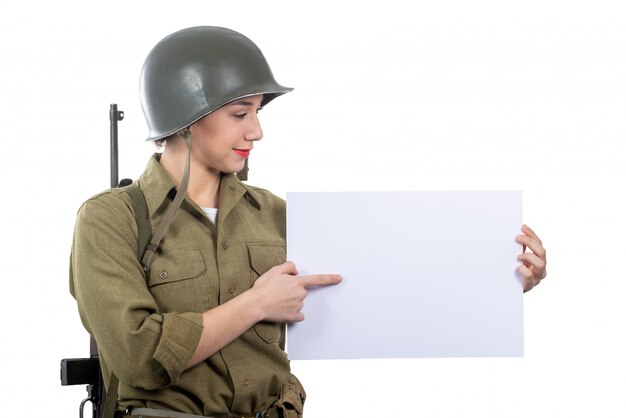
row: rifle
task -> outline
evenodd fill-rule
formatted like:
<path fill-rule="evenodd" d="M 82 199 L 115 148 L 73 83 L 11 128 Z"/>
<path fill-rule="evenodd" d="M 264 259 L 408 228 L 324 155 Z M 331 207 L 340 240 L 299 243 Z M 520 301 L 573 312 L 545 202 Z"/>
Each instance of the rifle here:
<path fill-rule="evenodd" d="M 83 418 L 84 410 L 85 406 L 88 401 L 92 403 L 92 418 L 99 418 L 103 417 L 106 401 L 106 394 L 100 368 L 98 350 L 95 340 L 91 337 L 90 340 L 90 358 L 61 359 L 61 384 L 64 386 L 70 385 L 87 384 L 88 397 L 81 401 L 79 408 L 79 417 Z M 124 120 L 124 112 L 117 109 L 117 104 L 111 104 L 109 113 L 110 125 L 110 172 L 111 188 L 118 187 L 118 144 L 118 121 Z"/>

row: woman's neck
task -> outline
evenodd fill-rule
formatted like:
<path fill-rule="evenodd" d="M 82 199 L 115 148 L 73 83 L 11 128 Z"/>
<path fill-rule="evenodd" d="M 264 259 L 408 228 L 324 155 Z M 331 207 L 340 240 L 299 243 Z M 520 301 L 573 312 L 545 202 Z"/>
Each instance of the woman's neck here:
<path fill-rule="evenodd" d="M 221 177 L 221 173 L 215 169 L 204 167 L 192 158 L 190 162 L 190 174 L 187 192 L 188 197 L 201 207 L 216 208 L 219 206 L 219 192 Z M 159 161 L 163 167 L 168 173 L 177 186 L 181 183 L 184 172 L 185 164 L 187 156 L 187 148 L 183 141 L 175 141 L 179 143 L 172 147 L 167 144 L 161 156 Z"/>

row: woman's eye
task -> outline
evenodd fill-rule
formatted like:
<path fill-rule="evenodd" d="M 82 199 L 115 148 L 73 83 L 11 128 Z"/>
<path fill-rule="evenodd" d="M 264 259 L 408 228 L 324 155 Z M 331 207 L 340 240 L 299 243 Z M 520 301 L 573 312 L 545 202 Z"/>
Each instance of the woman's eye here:
<path fill-rule="evenodd" d="M 247 115 L 248 117 L 249 111 L 244 111 L 246 112 L 235 113 L 234 116 L 239 119 L 245 119 Z M 259 111 L 263 109 L 261 107 L 255 110 L 256 115 Z"/>

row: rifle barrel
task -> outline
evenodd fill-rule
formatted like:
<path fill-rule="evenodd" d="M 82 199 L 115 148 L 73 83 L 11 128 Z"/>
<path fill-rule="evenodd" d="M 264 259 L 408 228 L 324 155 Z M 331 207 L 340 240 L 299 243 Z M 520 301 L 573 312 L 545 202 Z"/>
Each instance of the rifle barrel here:
<path fill-rule="evenodd" d="M 118 122 L 124 119 L 124 112 L 117 109 L 117 104 L 111 104 L 109 113 L 110 123 L 110 162 L 111 188 L 117 187 L 119 182 L 118 177 Z"/>

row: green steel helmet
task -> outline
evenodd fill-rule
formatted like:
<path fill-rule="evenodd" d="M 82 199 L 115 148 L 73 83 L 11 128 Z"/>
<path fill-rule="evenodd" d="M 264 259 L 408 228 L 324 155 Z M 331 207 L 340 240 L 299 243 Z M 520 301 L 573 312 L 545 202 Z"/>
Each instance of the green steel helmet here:
<path fill-rule="evenodd" d="M 180 30 L 162 39 L 149 53 L 142 68 L 140 80 L 140 92 L 142 108 L 149 128 L 149 140 L 163 139 L 186 127 L 225 104 L 239 98 L 260 94 L 264 95 L 262 106 L 276 97 L 292 90 L 277 83 L 267 62 L 260 49 L 249 39 L 240 33 L 222 27 L 200 26 Z"/>

